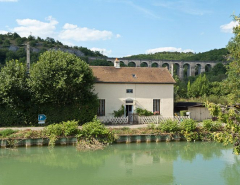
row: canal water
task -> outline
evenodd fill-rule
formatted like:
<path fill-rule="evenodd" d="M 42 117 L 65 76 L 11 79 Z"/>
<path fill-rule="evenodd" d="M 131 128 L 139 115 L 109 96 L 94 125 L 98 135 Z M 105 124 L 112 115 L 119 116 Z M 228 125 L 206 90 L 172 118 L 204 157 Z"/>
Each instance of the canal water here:
<path fill-rule="evenodd" d="M 57 146 L 53 149 L 46 147 L 19 148 L 16 150 L 4 149 L 0 149 L 0 185 L 96 185 L 157 185 L 161 184 L 172 185 L 210 185 L 214 184 L 219 185 L 227 184 L 232 185 L 240 185 L 240 156 L 232 155 L 232 146 L 225 147 L 221 144 L 200 142 L 191 143 L 185 142 L 174 142 L 166 143 L 117 144 L 98 151 L 77 151 L 74 146 Z"/>

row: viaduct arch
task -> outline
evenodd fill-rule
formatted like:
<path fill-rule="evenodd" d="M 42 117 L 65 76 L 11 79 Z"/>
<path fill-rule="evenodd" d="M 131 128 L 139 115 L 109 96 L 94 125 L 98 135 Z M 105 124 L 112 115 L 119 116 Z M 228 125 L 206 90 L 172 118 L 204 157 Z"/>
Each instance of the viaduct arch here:
<path fill-rule="evenodd" d="M 130 59 L 118 58 L 119 61 L 127 66 L 134 67 L 134 66 L 137 67 L 167 67 L 169 71 L 173 74 L 173 70 L 176 70 L 178 76 L 182 79 L 185 75 L 190 76 L 194 76 L 202 73 L 205 72 L 205 68 L 207 71 L 215 66 L 215 65 L 220 62 L 206 61 L 189 61 L 161 60 L 148 60 Z M 116 58 L 108 58 L 107 61 L 114 63 L 114 62 Z M 226 62 L 223 63 L 226 64 Z M 174 67 L 175 65 L 175 69 Z"/>

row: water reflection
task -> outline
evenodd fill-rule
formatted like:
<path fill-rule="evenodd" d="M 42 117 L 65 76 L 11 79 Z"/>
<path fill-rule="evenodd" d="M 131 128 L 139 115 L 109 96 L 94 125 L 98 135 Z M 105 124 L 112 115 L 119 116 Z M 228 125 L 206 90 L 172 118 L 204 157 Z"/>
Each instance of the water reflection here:
<path fill-rule="evenodd" d="M 120 144 L 111 146 L 103 150 L 96 151 L 80 152 L 73 147 L 69 146 L 65 147 L 56 147 L 52 149 L 45 147 L 20 148 L 13 151 L 12 150 L 0 149 L 0 184 L 49 184 L 53 185 L 69 184 L 96 184 L 171 184 L 187 184 L 190 173 L 194 176 L 199 169 L 206 170 L 201 164 L 207 165 L 213 172 L 215 163 L 219 166 L 217 174 L 225 179 L 218 182 L 227 182 L 227 184 L 234 184 L 235 179 L 239 180 L 240 164 L 239 158 L 237 157 L 229 163 L 225 161 L 227 151 L 227 155 L 234 156 L 230 153 L 231 147 L 227 148 L 220 144 L 214 143 L 203 143 L 172 142 L 168 143 Z M 23 181 L 16 181 L 20 178 Z"/>
<path fill-rule="evenodd" d="M 232 163 L 228 163 L 222 172 L 222 176 L 223 175 L 226 182 L 226 184 L 239 184 L 240 180 L 240 163 L 239 156 L 234 156 L 233 159 L 234 160 L 230 162 Z"/>

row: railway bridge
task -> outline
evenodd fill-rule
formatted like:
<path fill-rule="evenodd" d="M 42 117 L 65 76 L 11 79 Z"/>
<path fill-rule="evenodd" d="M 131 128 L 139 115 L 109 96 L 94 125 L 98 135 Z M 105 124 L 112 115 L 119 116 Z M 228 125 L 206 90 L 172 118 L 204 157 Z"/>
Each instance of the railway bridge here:
<path fill-rule="evenodd" d="M 212 68 L 218 63 L 222 63 L 222 62 L 208 61 L 188 61 L 168 60 L 150 60 L 132 59 L 118 58 L 118 59 L 122 65 L 123 63 L 125 66 L 136 67 L 167 67 L 171 73 L 172 75 L 174 70 L 181 80 L 184 76 L 194 76 L 202 73 L 206 71 L 208 71 Z M 107 58 L 107 61 L 110 62 L 115 63 L 113 62 L 117 59 L 115 58 Z M 226 62 L 223 62 L 224 65 Z"/>

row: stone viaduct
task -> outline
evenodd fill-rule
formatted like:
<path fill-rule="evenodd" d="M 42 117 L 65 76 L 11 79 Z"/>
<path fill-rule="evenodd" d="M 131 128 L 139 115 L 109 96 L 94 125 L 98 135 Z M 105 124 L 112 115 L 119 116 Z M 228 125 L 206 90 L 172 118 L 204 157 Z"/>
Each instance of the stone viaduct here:
<path fill-rule="evenodd" d="M 130 59 L 118 58 L 119 62 L 127 66 L 138 67 L 167 67 L 171 73 L 172 74 L 173 74 L 173 70 L 176 70 L 177 74 L 181 79 L 184 77 L 184 72 L 186 73 L 185 75 L 190 76 L 195 76 L 195 74 L 199 74 L 203 72 L 207 71 L 213 67 L 218 63 L 220 63 L 221 62 L 205 61 L 187 61 L 167 60 L 148 60 L 134 59 Z M 110 62 L 114 63 L 114 62 L 116 58 L 108 58 L 107 61 Z M 224 64 L 227 62 L 223 62 Z"/>

